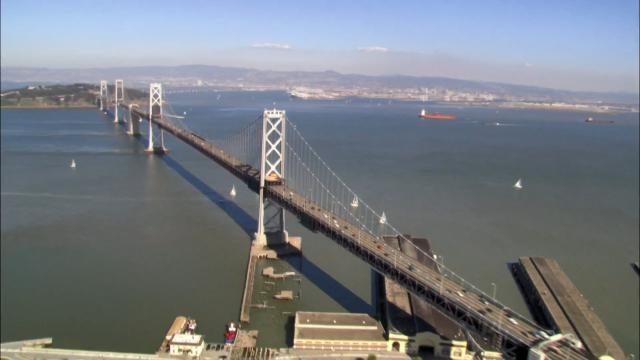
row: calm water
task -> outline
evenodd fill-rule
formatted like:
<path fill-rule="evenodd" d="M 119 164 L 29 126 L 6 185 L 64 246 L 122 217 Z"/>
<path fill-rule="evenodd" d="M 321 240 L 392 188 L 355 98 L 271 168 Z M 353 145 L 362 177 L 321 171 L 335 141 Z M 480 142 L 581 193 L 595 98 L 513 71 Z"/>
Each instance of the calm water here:
<path fill-rule="evenodd" d="M 176 113 L 188 112 L 187 126 L 212 138 L 222 138 L 256 118 L 265 106 L 283 107 L 314 148 L 361 197 L 378 209 L 384 209 L 391 223 L 404 232 L 430 238 L 436 252 L 443 255 L 446 264 L 486 291 L 496 282 L 498 298 L 521 313 L 528 311 L 505 265 L 527 255 L 550 256 L 557 259 L 626 351 L 638 354 L 638 278 L 628 264 L 638 260 L 638 114 L 597 116 L 617 120 L 615 125 L 585 125 L 583 113 L 479 108 L 438 108 L 459 115 L 456 122 L 421 121 L 415 116 L 421 105 L 358 100 L 349 103 L 289 101 L 284 93 L 261 93 L 223 93 L 219 101 L 214 93 L 169 96 Z M 2 254 L 2 341 L 51 336 L 58 347 L 154 352 L 174 317 L 180 313 L 196 317 L 208 341 L 220 342 L 225 323 L 238 317 L 250 238 L 255 226 L 257 198 L 211 161 L 169 137 L 170 157 L 148 157 L 140 140 L 130 138 L 94 110 L 2 110 L 1 130 Z M 301 271 L 300 281 L 293 279 L 273 285 L 279 289 L 294 289 L 301 299 L 274 309 L 252 311 L 252 326 L 258 328 L 262 345 L 283 346 L 290 312 L 300 310 L 373 312 L 370 268 L 325 238 L 311 233 L 289 218 L 289 233 L 303 236 L 304 258 L 259 265 Z M 259 282 L 253 302 L 269 299 L 270 285 Z M 524 190 L 514 192 L 512 185 L 518 177 L 523 179 Z M 234 182 L 239 194 L 232 202 L 227 196 Z M 68 168 L 72 158 L 79 164 L 75 170 Z"/>

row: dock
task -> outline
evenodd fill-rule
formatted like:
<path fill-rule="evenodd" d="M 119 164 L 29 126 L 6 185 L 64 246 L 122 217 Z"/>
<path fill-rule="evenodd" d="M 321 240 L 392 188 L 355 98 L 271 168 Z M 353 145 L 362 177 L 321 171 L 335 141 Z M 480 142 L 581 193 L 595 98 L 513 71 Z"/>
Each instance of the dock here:
<path fill-rule="evenodd" d="M 247 266 L 245 283 L 241 307 L 240 322 L 243 323 L 249 323 L 250 317 L 250 308 L 253 294 L 254 280 L 255 273 L 258 260 L 258 256 L 256 256 L 254 249 L 254 245 L 252 245 Z"/>
<path fill-rule="evenodd" d="M 302 241 L 301 237 L 295 236 L 290 236 L 288 243 L 279 244 L 268 246 L 259 246 L 252 243 L 249 254 L 249 260 L 247 266 L 245 283 L 241 307 L 240 320 L 241 323 L 250 323 L 250 311 L 251 307 L 258 307 L 251 303 L 252 299 L 257 265 L 260 259 L 279 259 L 286 256 L 293 256 L 300 255 L 302 251 Z M 264 268 L 262 275 L 275 279 L 282 279 L 296 275 L 294 272 L 287 272 L 280 274 L 275 273 L 272 267 Z"/>
<path fill-rule="evenodd" d="M 571 333 L 577 336 L 587 350 L 596 357 L 608 355 L 616 359 L 626 359 L 623 351 L 606 329 L 605 325 L 595 313 L 588 302 L 571 281 L 554 259 L 539 257 L 522 257 L 512 267 L 513 274 L 526 298 L 532 312 L 538 321 L 560 333 L 566 334 Z"/>

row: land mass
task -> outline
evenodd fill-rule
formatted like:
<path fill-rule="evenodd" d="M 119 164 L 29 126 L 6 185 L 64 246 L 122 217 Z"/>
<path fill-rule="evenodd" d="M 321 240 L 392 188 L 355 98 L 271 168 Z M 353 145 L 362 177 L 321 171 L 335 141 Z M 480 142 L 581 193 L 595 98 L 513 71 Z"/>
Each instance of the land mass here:
<path fill-rule="evenodd" d="M 455 79 L 440 77 L 422 77 L 398 75 L 375 76 L 352 74 L 343 74 L 333 71 L 316 72 L 306 71 L 275 71 L 205 65 L 186 65 L 182 66 L 155 66 L 67 69 L 1 67 L 3 89 L 37 83 L 42 84 L 77 82 L 96 83 L 101 79 L 123 78 L 128 86 L 144 89 L 148 87 L 149 82 L 159 81 L 172 90 L 187 89 L 202 89 L 260 91 L 272 90 L 285 91 L 300 99 L 346 99 L 352 97 L 405 101 L 430 101 L 464 105 L 478 105 L 527 108 L 544 108 L 606 112 L 638 111 L 639 96 L 633 93 L 580 92 L 511 84 Z"/>
<path fill-rule="evenodd" d="M 32 85 L 10 90 L 5 90 L 0 93 L 0 106 L 3 108 L 81 108 L 94 107 L 96 104 L 96 99 L 99 93 L 99 89 L 98 85 L 78 83 L 67 85 Z M 132 100 L 145 98 L 146 94 L 140 90 L 132 89 L 125 89 L 127 98 Z M 112 93 L 114 89 L 112 85 L 108 90 Z"/>

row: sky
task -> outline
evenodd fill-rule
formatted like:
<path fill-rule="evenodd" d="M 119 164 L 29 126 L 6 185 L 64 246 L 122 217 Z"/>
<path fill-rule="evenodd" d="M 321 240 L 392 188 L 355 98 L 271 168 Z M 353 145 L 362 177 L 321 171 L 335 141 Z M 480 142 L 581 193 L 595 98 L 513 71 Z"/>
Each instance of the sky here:
<path fill-rule="evenodd" d="M 585 1 L 505 0 L 422 0 L 364 1 L 355 0 L 209 1 L 120 0 L 102 1 L 80 0 L 1 0 L 1 63 L 3 67 L 18 66 L 58 68 L 201 64 L 244 67 L 275 70 L 333 71 L 374 75 L 397 74 L 420 76 L 436 76 L 531 85 L 573 90 L 639 92 L 639 15 L 638 0 Z"/>

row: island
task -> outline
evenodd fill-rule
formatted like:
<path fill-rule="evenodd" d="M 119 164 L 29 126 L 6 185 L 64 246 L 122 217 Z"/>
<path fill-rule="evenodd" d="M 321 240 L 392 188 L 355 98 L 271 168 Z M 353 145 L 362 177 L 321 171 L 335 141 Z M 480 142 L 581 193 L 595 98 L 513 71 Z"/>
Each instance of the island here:
<path fill-rule="evenodd" d="M 0 106 L 3 108 L 84 108 L 95 107 L 96 99 L 99 94 L 99 86 L 94 84 L 78 83 L 66 85 L 45 85 L 27 86 L 22 88 L 3 91 L 0 94 Z M 129 88 L 125 88 L 125 95 L 128 100 L 139 101 L 146 99 L 148 93 L 138 90 Z M 108 90 L 111 95 L 114 89 L 112 84 Z"/>

